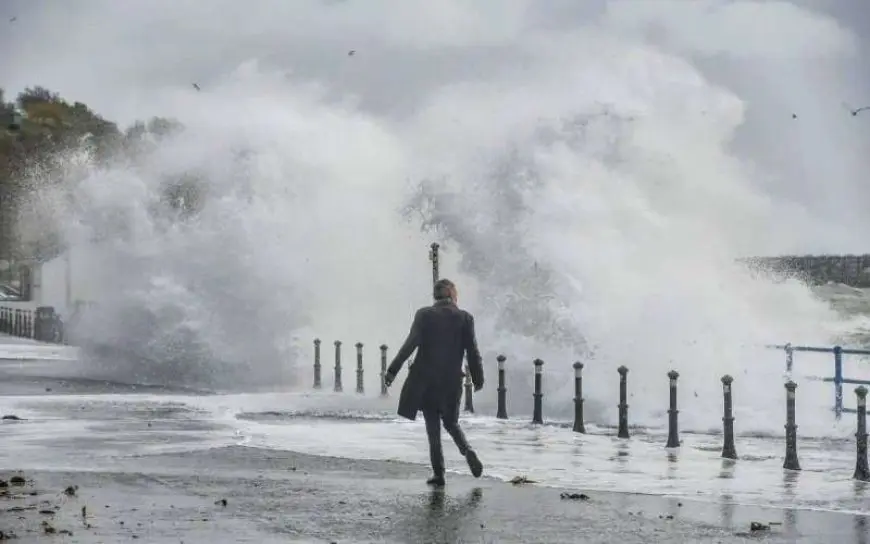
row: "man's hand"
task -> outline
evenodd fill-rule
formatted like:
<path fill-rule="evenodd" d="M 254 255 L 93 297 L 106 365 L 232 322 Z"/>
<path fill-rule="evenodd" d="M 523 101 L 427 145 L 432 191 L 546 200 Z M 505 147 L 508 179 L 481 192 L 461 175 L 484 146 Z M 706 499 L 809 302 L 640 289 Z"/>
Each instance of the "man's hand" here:
<path fill-rule="evenodd" d="M 474 384 L 474 391 L 477 392 L 481 391 L 482 390 L 484 385 L 482 381 L 481 383 L 477 384 Z"/>
<path fill-rule="evenodd" d="M 389 372 L 386 372 L 384 376 L 384 382 L 387 387 L 391 386 L 395 378 L 395 375 Z"/>

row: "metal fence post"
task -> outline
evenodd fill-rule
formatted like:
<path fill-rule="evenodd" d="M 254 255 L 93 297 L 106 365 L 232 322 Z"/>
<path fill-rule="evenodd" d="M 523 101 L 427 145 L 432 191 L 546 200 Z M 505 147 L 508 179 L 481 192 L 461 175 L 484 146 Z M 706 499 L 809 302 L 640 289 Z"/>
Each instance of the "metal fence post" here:
<path fill-rule="evenodd" d="M 834 375 L 835 397 L 835 404 L 834 406 L 835 416 L 838 421 L 841 418 L 843 410 L 843 372 L 842 347 L 838 345 L 833 347 L 834 357 Z"/>

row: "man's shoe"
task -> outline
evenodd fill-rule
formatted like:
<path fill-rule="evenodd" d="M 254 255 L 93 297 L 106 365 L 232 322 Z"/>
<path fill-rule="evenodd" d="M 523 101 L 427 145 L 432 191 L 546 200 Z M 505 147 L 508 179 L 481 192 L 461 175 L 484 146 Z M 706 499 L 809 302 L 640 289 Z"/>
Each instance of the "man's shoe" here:
<path fill-rule="evenodd" d="M 472 474 L 475 478 L 479 478 L 482 474 L 483 470 L 483 466 L 477 455 L 473 450 L 469 449 L 466 454 L 466 459 Z"/>
<path fill-rule="evenodd" d="M 430 485 L 436 487 L 445 487 L 445 477 L 440 475 L 436 475 L 426 481 L 427 485 Z"/>

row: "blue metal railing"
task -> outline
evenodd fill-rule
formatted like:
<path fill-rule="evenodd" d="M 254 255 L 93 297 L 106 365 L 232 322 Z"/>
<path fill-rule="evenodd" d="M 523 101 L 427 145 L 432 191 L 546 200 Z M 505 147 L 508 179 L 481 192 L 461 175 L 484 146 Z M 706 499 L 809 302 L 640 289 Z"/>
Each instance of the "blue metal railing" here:
<path fill-rule="evenodd" d="M 844 348 L 840 346 L 826 347 L 804 346 L 794 346 L 790 344 L 780 345 L 769 345 L 765 347 L 784 350 L 786 355 L 786 369 L 788 373 L 792 371 L 794 359 L 794 352 L 833 353 L 834 357 L 834 375 L 830 377 L 823 377 L 821 381 L 834 383 L 835 392 L 834 410 L 836 419 L 840 419 L 843 412 L 854 413 L 856 410 L 844 409 L 843 404 L 843 384 L 870 385 L 870 380 L 862 380 L 844 377 L 843 368 L 843 355 L 865 355 L 870 356 L 870 350 L 862 349 Z"/>

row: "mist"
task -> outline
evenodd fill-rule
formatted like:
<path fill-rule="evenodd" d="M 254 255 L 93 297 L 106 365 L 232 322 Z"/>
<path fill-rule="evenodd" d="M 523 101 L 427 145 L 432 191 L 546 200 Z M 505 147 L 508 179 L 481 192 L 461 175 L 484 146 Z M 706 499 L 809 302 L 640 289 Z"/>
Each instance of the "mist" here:
<path fill-rule="evenodd" d="M 864 323 L 841 317 L 802 284 L 751 277 L 733 261 L 740 256 L 811 252 L 862 252 L 866 232 L 868 120 L 847 111 L 869 97 L 863 29 L 849 26 L 869 9 L 859 2 L 639 1 L 588 2 L 510 0 L 467 2 L 308 1 L 240 3 L 227 1 L 115 2 L 96 0 L 80 6 L 44 1 L 5 3 L 0 14 L 15 13 L 19 20 L 0 36 L 0 72 L 9 91 L 38 84 L 85 103 L 121 124 L 155 115 L 177 118 L 188 128 L 137 165 L 97 168 L 79 155 L 85 172 L 35 196 L 36 206 L 47 207 L 73 247 L 86 246 L 95 235 L 111 239 L 94 251 L 92 272 L 101 308 L 86 326 L 90 336 L 173 364 L 119 369 L 186 380 L 191 367 L 234 384 L 241 373 L 250 382 L 308 387 L 312 337 L 344 340 L 347 362 L 354 342 L 364 341 L 373 376 L 377 344 L 399 345 L 415 308 L 429 301 L 428 243 L 443 243 L 442 274 L 458 282 L 462 305 L 476 314 L 490 382 L 495 383 L 493 353 L 508 354 L 514 383 L 527 387 L 533 357 L 547 360 L 550 410 L 567 410 L 572 361 L 586 361 L 592 404 L 613 405 L 617 365 L 630 367 L 637 418 L 656 418 L 667 394 L 666 370 L 677 368 L 694 396 L 686 416 L 694 426 L 717 425 L 719 376 L 734 373 L 759 427 L 779 428 L 780 396 L 759 394 L 782 384 L 782 358 L 759 347 L 772 342 L 830 343 Z M 194 171 L 208 181 L 208 199 L 196 218 L 179 223 L 157 220 L 148 213 L 163 177 Z M 827 388 L 808 395 L 807 413 L 829 406 Z M 74 195 L 75 206 L 60 206 L 57 192 Z M 829 420 L 816 415 L 817 427 L 828 429 Z"/>

